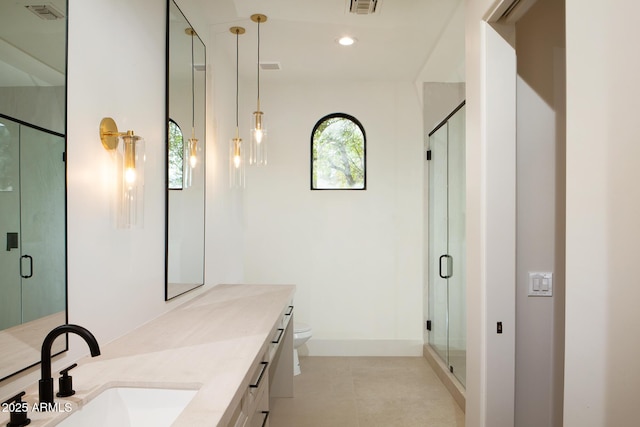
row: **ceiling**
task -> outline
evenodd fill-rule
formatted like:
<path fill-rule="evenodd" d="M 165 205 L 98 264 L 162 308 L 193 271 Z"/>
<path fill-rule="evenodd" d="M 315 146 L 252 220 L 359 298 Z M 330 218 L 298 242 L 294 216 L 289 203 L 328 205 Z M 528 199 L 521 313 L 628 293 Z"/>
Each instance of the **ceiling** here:
<path fill-rule="evenodd" d="M 228 31 L 231 26 L 243 26 L 247 32 L 240 37 L 240 72 L 243 78 L 255 78 L 257 54 L 257 24 L 249 20 L 253 13 L 264 13 L 269 19 L 260 26 L 261 46 L 260 52 L 261 62 L 278 62 L 281 70 L 261 71 L 261 79 L 266 81 L 375 80 L 415 80 L 436 48 L 451 31 L 450 25 L 462 0 L 380 0 L 376 12 L 370 15 L 357 15 L 348 12 L 350 0 L 177 0 L 178 5 L 207 44 L 208 56 L 212 49 L 220 49 L 230 62 L 235 62 L 235 36 Z M 2 3 L 0 18 L 0 59 L 0 85 L 8 86 L 64 84 L 64 21 L 45 21 L 25 9 L 25 4 L 35 4 L 38 0 L 15 0 Z M 340 46 L 335 39 L 344 35 L 355 37 L 358 41 L 351 47 Z M 437 56 L 437 62 L 452 60 L 460 62 L 465 52 L 448 52 L 447 57 Z M 43 3 L 49 3 L 64 11 L 66 0 L 49 0 Z M 21 73 L 20 69 L 28 69 L 30 73 Z"/>
<path fill-rule="evenodd" d="M 257 24 L 250 20 L 251 14 L 262 13 L 268 17 L 268 21 L 260 26 L 261 47 L 260 52 L 261 62 L 278 62 L 282 68 L 278 71 L 261 71 L 261 80 L 358 80 L 415 80 L 447 28 L 462 0 L 380 0 L 376 12 L 370 15 L 349 14 L 349 0 L 176 0 L 189 20 L 202 35 L 204 27 L 214 37 L 215 47 L 224 51 L 230 61 L 235 62 L 236 36 L 229 31 L 230 26 L 243 26 L 247 32 L 240 36 L 240 73 L 247 78 L 255 75 L 257 55 Z M 358 41 L 350 47 L 340 46 L 335 39 L 344 35 L 355 37 Z M 464 58 L 464 52 L 457 52 L 457 58 Z"/>

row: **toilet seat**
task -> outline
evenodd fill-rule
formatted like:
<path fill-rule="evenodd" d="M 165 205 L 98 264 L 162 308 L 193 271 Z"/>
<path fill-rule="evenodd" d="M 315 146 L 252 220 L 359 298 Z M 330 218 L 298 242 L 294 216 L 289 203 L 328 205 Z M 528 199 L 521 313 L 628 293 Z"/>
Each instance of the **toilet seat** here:
<path fill-rule="evenodd" d="M 300 322 L 301 323 L 295 322 L 294 327 L 294 333 L 302 333 L 309 332 L 311 331 L 311 327 L 308 324 Z"/>

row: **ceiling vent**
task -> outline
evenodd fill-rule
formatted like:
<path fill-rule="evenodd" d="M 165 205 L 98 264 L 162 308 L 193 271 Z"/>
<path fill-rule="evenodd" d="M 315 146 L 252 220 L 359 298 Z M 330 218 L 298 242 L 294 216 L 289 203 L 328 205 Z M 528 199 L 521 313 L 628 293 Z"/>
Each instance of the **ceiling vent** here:
<path fill-rule="evenodd" d="M 371 14 L 375 13 L 379 5 L 380 0 L 350 0 L 350 5 L 349 12 L 360 15 L 364 15 Z"/>
<path fill-rule="evenodd" d="M 49 4 L 37 5 L 30 5 L 24 6 L 29 10 L 35 14 L 39 17 L 44 20 L 55 20 L 64 19 L 65 17 L 64 13 L 55 8 L 52 4 L 48 3 Z"/>
<path fill-rule="evenodd" d="M 260 66 L 261 70 L 281 70 L 281 67 L 279 62 L 260 62 Z"/>

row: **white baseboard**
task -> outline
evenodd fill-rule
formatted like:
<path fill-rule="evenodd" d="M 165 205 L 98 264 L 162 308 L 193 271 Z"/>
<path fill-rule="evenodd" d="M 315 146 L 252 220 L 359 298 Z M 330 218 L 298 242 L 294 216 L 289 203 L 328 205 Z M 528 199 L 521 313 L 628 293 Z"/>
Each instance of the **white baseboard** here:
<path fill-rule="evenodd" d="M 311 338 L 308 342 L 299 348 L 299 354 L 303 356 L 391 356 L 397 357 L 404 356 L 422 356 L 423 341 L 419 340 L 324 340 Z"/>

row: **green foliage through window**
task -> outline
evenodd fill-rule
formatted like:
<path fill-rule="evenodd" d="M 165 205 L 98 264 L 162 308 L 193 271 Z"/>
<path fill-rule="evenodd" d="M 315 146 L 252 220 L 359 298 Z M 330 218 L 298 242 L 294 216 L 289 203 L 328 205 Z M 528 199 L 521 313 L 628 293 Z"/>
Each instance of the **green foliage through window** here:
<path fill-rule="evenodd" d="M 334 113 L 320 119 L 313 129 L 311 139 L 312 150 L 311 169 L 311 189 L 365 189 L 366 174 L 365 169 L 365 145 L 366 139 L 364 129 L 359 121 L 353 117 L 342 113 Z"/>
<path fill-rule="evenodd" d="M 169 189 L 183 189 L 183 169 L 184 163 L 183 159 L 184 151 L 184 147 L 183 134 L 176 122 L 170 119 L 168 127 L 168 155 L 169 171 L 168 175 L 169 179 L 168 183 Z"/>

